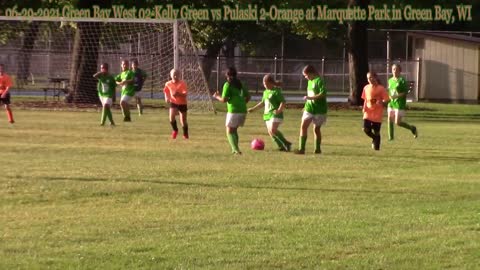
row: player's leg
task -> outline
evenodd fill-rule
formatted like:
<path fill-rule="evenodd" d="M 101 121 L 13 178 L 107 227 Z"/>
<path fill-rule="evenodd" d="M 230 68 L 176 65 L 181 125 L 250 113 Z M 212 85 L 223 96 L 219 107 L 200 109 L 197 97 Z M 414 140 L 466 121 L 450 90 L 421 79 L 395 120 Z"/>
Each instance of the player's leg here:
<path fill-rule="evenodd" d="M 405 116 L 405 111 L 403 110 L 399 110 L 396 115 L 395 122 L 395 124 L 406 129 L 410 130 L 414 136 L 414 138 L 416 138 L 418 137 L 418 133 L 417 128 L 413 125 L 411 125 L 403 121 L 403 117 Z"/>
<path fill-rule="evenodd" d="M 10 93 L 7 93 L 5 98 L 0 98 L 0 104 L 2 104 L 3 102 L 6 112 L 9 123 L 13 124 L 14 122 L 13 114 L 11 109 L 10 106 Z"/>
<path fill-rule="evenodd" d="M 372 127 L 373 132 L 374 136 L 375 136 L 373 141 L 374 143 L 374 150 L 380 150 L 381 138 L 380 131 L 381 127 L 381 123 L 373 122 Z"/>
<path fill-rule="evenodd" d="M 304 112 L 302 118 L 300 129 L 299 143 L 298 150 L 294 152 L 297 154 L 304 154 L 305 152 L 305 147 L 307 139 L 308 129 L 313 119 L 313 115 L 307 112 Z"/>
<path fill-rule="evenodd" d="M 111 111 L 111 107 L 113 103 L 113 102 L 112 98 L 106 98 L 104 105 L 104 108 L 106 116 L 110 122 L 110 123 L 113 127 L 115 124 L 113 120 L 112 112 Z"/>
<path fill-rule="evenodd" d="M 135 94 L 135 96 L 136 104 L 139 115 L 142 115 L 143 113 L 143 106 L 140 94 L 140 91 L 137 91 Z"/>
<path fill-rule="evenodd" d="M 232 153 L 235 154 L 241 154 L 241 152 L 239 148 L 239 139 L 238 132 L 237 130 L 239 126 L 243 126 L 244 122 L 245 122 L 246 116 L 245 114 L 227 113 L 226 123 L 226 127 L 227 137 L 229 142 L 232 149 Z"/>
<path fill-rule="evenodd" d="M 273 118 L 266 122 L 268 131 L 269 134 L 272 139 L 273 142 L 277 145 L 278 149 L 279 150 L 288 151 L 286 143 L 279 137 L 282 137 L 284 135 L 278 136 L 278 133 L 282 134 L 278 131 L 278 128 L 280 124 L 280 122 L 276 122 L 274 118 Z"/>
<path fill-rule="evenodd" d="M 171 105 L 169 111 L 169 121 L 172 128 L 171 138 L 175 140 L 178 134 L 178 128 L 176 118 L 177 113 L 178 115 L 178 105 L 171 103 Z"/>
<path fill-rule="evenodd" d="M 129 101 L 131 98 L 131 97 L 127 95 L 123 95 L 121 98 L 120 104 L 122 112 L 122 114 L 124 118 L 124 122 L 130 122 L 131 120 L 129 105 Z"/>
<path fill-rule="evenodd" d="M 396 121 L 394 120 L 397 118 L 398 114 L 397 115 L 398 110 L 395 110 L 389 107 L 387 111 L 388 131 L 388 140 L 394 140 L 394 125 Z"/>
<path fill-rule="evenodd" d="M 315 115 L 312 121 L 313 121 L 314 127 L 314 139 L 315 143 L 314 148 L 314 153 L 316 154 L 320 154 L 321 152 L 321 143 L 322 139 L 321 132 L 321 127 L 326 121 L 326 115 L 324 115 L 318 114 L 320 115 Z"/>
<path fill-rule="evenodd" d="M 179 109 L 180 117 L 180 119 L 183 131 L 183 135 L 184 139 L 188 139 L 189 137 L 188 128 L 187 117 L 187 113 L 186 104 L 184 107 L 182 104 L 182 108 Z"/>

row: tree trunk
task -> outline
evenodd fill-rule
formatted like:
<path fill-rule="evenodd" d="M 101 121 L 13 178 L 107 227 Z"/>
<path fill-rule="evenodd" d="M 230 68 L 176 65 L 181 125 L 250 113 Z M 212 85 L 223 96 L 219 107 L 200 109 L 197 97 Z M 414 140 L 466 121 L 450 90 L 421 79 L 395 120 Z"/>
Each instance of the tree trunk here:
<path fill-rule="evenodd" d="M 361 98 L 363 88 L 368 82 L 366 78 L 366 75 L 368 71 L 368 44 L 367 21 L 350 21 L 348 24 L 348 45 L 347 43 L 349 65 L 350 77 L 349 75 L 350 89 L 350 94 L 349 101 L 351 105 L 361 105 L 363 101 Z M 368 10 L 369 1 L 353 0 L 349 0 L 348 7 L 359 6 L 363 9 Z"/>
<path fill-rule="evenodd" d="M 28 78 L 30 71 L 30 67 L 31 53 L 34 47 L 35 41 L 37 37 L 39 31 L 40 21 L 35 21 L 30 23 L 28 30 L 25 33 L 25 37 L 23 41 L 22 47 L 20 51 L 18 63 L 17 82 L 19 85 L 23 85 L 27 83 Z"/>
<path fill-rule="evenodd" d="M 227 61 L 227 66 L 230 67 L 235 67 L 235 58 L 234 60 L 235 54 L 235 50 L 236 44 L 231 38 L 227 38 L 222 49 L 223 55 L 226 57 Z"/>
<path fill-rule="evenodd" d="M 75 35 L 74 42 L 70 80 L 71 89 L 74 103 L 98 103 L 98 100 L 96 88 L 96 80 L 91 76 L 97 72 L 97 62 L 99 51 L 102 23 L 96 22 L 79 22 L 77 25 L 77 30 Z M 97 34 L 92 34 L 93 32 Z"/>
<path fill-rule="evenodd" d="M 212 69 L 216 62 L 216 59 L 219 54 L 222 44 L 217 44 L 217 43 L 209 46 L 206 50 L 206 54 L 204 58 L 202 60 L 202 69 L 204 73 L 205 78 L 209 83 Z M 215 89 L 215 91 L 220 91 L 220 89 Z M 222 72 L 222 70 L 220 67 L 220 72 Z M 216 88 L 216 85 L 213 87 Z"/>

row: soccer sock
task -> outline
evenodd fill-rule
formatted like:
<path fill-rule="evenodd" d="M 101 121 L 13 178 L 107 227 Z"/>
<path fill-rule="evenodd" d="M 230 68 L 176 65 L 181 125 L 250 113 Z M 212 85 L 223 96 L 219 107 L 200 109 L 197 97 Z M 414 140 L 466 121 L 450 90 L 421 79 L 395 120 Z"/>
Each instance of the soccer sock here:
<path fill-rule="evenodd" d="M 113 124 L 114 124 L 112 113 L 110 108 L 105 108 L 106 113 L 107 117 L 112 125 Z"/>
<path fill-rule="evenodd" d="M 13 116 L 12 112 L 10 108 L 7 108 L 6 111 L 8 119 L 9 122 L 12 123 L 14 122 Z"/>
<path fill-rule="evenodd" d="M 232 150 L 232 153 L 238 151 L 238 145 L 234 142 L 236 141 L 234 133 L 227 133 L 227 138 Z"/>
<path fill-rule="evenodd" d="M 141 104 L 137 104 L 137 108 L 140 116 L 141 115 L 143 114 L 143 106 Z"/>
<path fill-rule="evenodd" d="M 106 120 L 107 116 L 106 108 L 104 107 L 102 107 L 101 120 L 101 125 L 104 125 Z"/>
<path fill-rule="evenodd" d="M 188 131 L 188 125 L 186 125 L 182 127 L 183 131 L 183 135 L 187 137 L 189 136 Z"/>
<path fill-rule="evenodd" d="M 316 138 L 315 141 L 315 152 L 317 152 L 321 151 L 321 138 Z"/>
<path fill-rule="evenodd" d="M 413 130 L 413 126 L 408 124 L 409 123 L 404 122 L 400 122 L 398 125 L 401 127 L 408 129 L 411 131 Z"/>
<path fill-rule="evenodd" d="M 281 139 L 277 136 L 276 135 L 272 135 L 271 137 L 273 142 L 277 145 L 280 150 L 283 149 L 285 149 L 286 148 L 284 144 Z"/>
<path fill-rule="evenodd" d="M 307 136 L 300 136 L 299 139 L 299 150 L 305 150 L 306 140 L 307 142 Z"/>
<path fill-rule="evenodd" d="M 388 138 L 389 140 L 393 140 L 394 138 L 394 123 L 390 121 L 388 121 Z"/>
<path fill-rule="evenodd" d="M 284 136 L 278 129 L 275 135 L 276 136 L 279 138 L 284 145 L 287 145 L 288 141 Z"/>
<path fill-rule="evenodd" d="M 173 131 L 178 131 L 177 123 L 176 120 L 174 120 L 170 122 L 171 126 Z"/>
<path fill-rule="evenodd" d="M 239 143 L 239 139 L 238 132 L 233 132 L 235 133 L 232 133 L 234 141 L 234 143 L 236 151 L 240 152 L 239 151 L 239 147 L 238 145 Z"/>

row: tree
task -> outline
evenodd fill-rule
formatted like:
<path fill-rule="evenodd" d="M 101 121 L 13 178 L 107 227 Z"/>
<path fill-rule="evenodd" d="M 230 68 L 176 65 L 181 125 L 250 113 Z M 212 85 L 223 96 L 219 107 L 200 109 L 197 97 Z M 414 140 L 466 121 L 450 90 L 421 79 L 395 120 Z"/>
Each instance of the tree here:
<path fill-rule="evenodd" d="M 347 46 L 349 66 L 350 74 L 349 73 L 350 92 L 349 101 L 351 105 L 360 105 L 363 101 L 361 98 L 363 88 L 367 83 L 366 75 L 368 71 L 368 50 L 367 46 L 368 42 L 367 25 L 366 21 L 355 20 L 348 22 L 347 41 Z M 369 1 L 355 0 L 349 0 L 348 7 L 351 8 L 358 6 L 363 9 L 367 10 Z"/>
<path fill-rule="evenodd" d="M 95 80 L 92 76 L 97 70 L 98 63 L 97 62 L 99 51 L 101 35 L 101 28 L 103 24 L 100 22 L 79 22 L 77 25 L 77 30 L 74 39 L 74 43 L 72 55 L 72 62 L 70 78 L 70 82 L 74 102 L 93 103 L 98 102 L 97 94 L 94 87 L 90 87 L 95 84 Z M 74 3 L 74 6 L 79 9 L 85 9 L 92 8 L 93 5 L 97 5 L 103 8 L 110 8 L 112 4 L 111 0 L 106 1 L 98 0 L 80 1 Z M 91 35 L 88 34 L 89 29 L 99 29 L 97 34 Z M 86 41 L 87 41 L 94 46 L 87 46 Z"/>

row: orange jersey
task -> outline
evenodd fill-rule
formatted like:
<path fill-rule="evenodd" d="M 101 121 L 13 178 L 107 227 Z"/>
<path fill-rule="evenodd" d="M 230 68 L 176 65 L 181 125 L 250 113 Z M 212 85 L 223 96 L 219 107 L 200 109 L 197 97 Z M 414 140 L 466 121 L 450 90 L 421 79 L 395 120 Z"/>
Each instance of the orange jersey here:
<path fill-rule="evenodd" d="M 363 118 L 374 122 L 381 123 L 382 121 L 384 108 L 383 103 L 389 100 L 388 94 L 386 90 L 383 86 L 379 84 L 375 86 L 369 84 L 364 87 L 362 94 L 362 99 L 364 99 L 363 112 L 364 113 Z"/>
<path fill-rule="evenodd" d="M 5 91 L 7 91 L 12 85 L 12 81 L 10 77 L 10 76 L 5 73 L 2 75 L 0 75 L 0 94 L 1 94 Z"/>
<path fill-rule="evenodd" d="M 186 105 L 187 103 L 187 84 L 182 80 L 179 81 L 175 83 L 172 81 L 168 81 L 165 85 L 164 91 L 166 99 L 172 103 L 179 105 Z"/>

